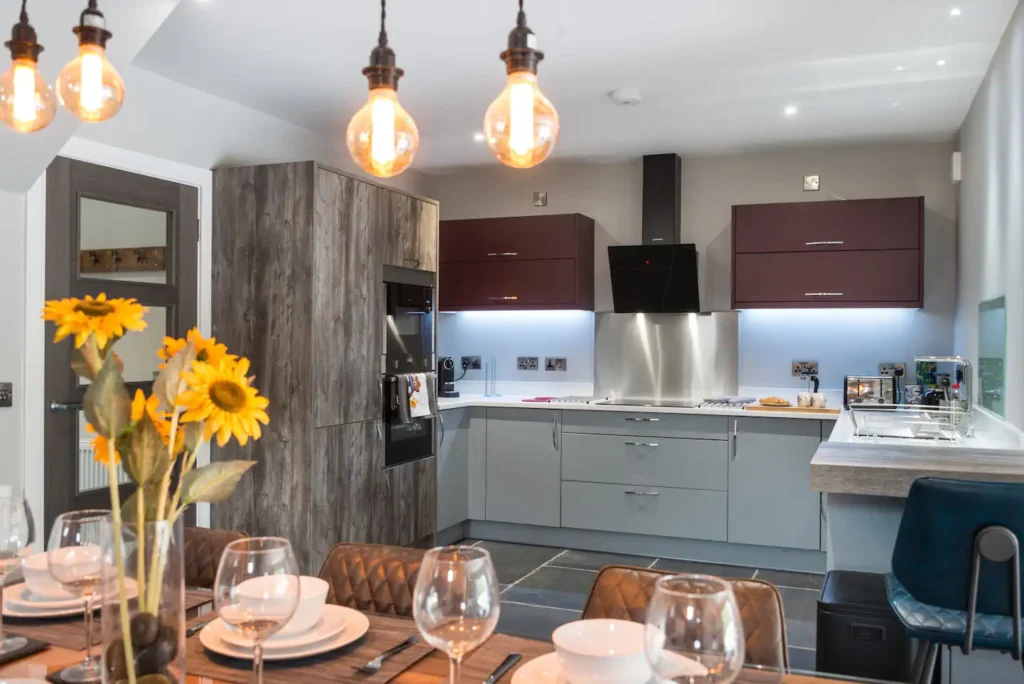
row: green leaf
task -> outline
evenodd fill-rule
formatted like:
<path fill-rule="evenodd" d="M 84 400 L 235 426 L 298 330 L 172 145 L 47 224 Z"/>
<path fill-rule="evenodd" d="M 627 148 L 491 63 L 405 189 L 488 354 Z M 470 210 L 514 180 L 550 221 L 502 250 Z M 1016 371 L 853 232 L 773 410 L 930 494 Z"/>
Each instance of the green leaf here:
<path fill-rule="evenodd" d="M 220 461 L 192 470 L 185 475 L 182 486 L 182 506 L 198 502 L 218 503 L 227 499 L 232 493 L 243 475 L 255 465 L 255 461 L 245 460 L 236 460 L 232 461 Z"/>
<path fill-rule="evenodd" d="M 145 520 L 142 522 L 152 522 L 158 519 L 157 510 L 159 495 L 159 485 L 156 484 L 137 489 L 125 501 L 122 506 L 121 513 L 123 524 L 137 524 L 137 502 L 140 490 L 143 492 L 144 499 L 143 503 Z"/>
<path fill-rule="evenodd" d="M 148 415 L 143 415 L 132 430 L 129 450 L 127 454 L 122 453 L 122 459 L 136 484 L 145 486 L 152 482 L 160 480 L 172 465 L 172 459 L 156 427 Z"/>
<path fill-rule="evenodd" d="M 195 356 L 194 346 L 191 340 L 168 361 L 153 383 L 153 394 L 161 400 L 161 410 L 172 410 L 179 394 L 185 390 L 186 386 L 181 377 L 182 372 L 190 369 Z"/>
<path fill-rule="evenodd" d="M 202 441 L 204 421 L 184 423 L 179 429 L 184 429 L 184 447 L 186 452 L 193 453 L 198 449 Z"/>
<path fill-rule="evenodd" d="M 84 397 L 84 410 L 87 420 L 99 434 L 113 440 L 129 425 L 131 412 L 131 400 L 113 354 L 106 357 L 100 370 L 93 382 L 89 385 Z"/>

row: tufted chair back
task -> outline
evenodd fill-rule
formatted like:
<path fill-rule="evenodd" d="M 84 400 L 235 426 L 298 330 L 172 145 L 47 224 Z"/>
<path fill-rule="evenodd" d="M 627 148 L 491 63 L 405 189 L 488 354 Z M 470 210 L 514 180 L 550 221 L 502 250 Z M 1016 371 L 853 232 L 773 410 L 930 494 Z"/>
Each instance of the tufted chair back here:
<path fill-rule="evenodd" d="M 425 551 L 420 549 L 357 543 L 341 543 L 334 547 L 324 562 L 319 576 L 330 584 L 326 602 L 352 608 L 359 611 L 408 617 L 412 616 L 412 597 L 417 575 Z"/>
<path fill-rule="evenodd" d="M 787 668 L 788 664 L 783 606 L 780 594 L 772 584 L 758 580 L 742 580 L 730 579 L 739 607 L 746 640 L 745 660 L 747 664 L 775 668 Z M 599 572 L 584 609 L 583 619 L 608 618 L 643 622 L 657 579 L 676 573 L 625 566 L 607 566 Z"/>
<path fill-rule="evenodd" d="M 221 557 L 225 548 L 232 542 L 246 538 L 245 534 L 238 531 L 210 529 L 195 527 L 185 527 L 184 535 L 185 539 L 184 554 L 185 586 L 212 589 Z"/>

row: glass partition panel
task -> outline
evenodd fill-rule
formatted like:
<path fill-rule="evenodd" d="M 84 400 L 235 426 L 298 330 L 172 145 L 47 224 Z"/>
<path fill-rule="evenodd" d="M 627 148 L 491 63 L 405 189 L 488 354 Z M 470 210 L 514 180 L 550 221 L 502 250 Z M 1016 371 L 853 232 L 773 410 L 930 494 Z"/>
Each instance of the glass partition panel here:
<path fill-rule="evenodd" d="M 979 310 L 978 395 L 977 400 L 985 408 L 1005 418 L 1004 384 L 1006 345 L 1006 309 L 1004 296 L 980 303 Z"/>

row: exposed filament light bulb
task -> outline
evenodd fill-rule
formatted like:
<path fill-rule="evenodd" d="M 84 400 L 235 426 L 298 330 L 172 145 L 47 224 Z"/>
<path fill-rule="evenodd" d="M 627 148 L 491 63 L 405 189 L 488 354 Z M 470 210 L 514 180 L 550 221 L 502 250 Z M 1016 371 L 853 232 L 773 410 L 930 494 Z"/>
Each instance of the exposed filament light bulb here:
<path fill-rule="evenodd" d="M 36 42 L 36 33 L 28 21 L 27 13 L 23 2 L 20 21 L 13 26 L 11 40 L 5 43 L 12 56 L 12 67 L 0 79 L 0 121 L 19 133 L 29 133 L 44 129 L 52 120 L 56 111 L 56 104 L 53 92 L 49 85 L 37 70 L 38 55 L 44 48 Z"/>
<path fill-rule="evenodd" d="M 521 2 L 517 25 L 509 34 L 508 50 L 501 54 L 501 59 L 506 62 L 508 75 L 506 87 L 489 107 L 485 115 L 484 130 L 487 142 L 495 155 L 502 163 L 515 168 L 528 168 L 543 162 L 551 154 L 557 141 L 559 126 L 558 112 L 539 89 L 537 78 L 537 65 L 544 55 L 536 49 L 536 37 L 526 24 Z"/>
<path fill-rule="evenodd" d="M 113 117 L 123 105 L 125 87 L 120 75 L 106 58 L 106 43 L 112 35 L 105 27 L 105 18 L 96 7 L 96 0 L 90 0 L 88 8 L 82 13 L 79 26 L 74 29 L 79 38 L 79 54 L 61 70 L 57 83 L 61 103 L 76 116 L 86 122 L 101 122 Z"/>

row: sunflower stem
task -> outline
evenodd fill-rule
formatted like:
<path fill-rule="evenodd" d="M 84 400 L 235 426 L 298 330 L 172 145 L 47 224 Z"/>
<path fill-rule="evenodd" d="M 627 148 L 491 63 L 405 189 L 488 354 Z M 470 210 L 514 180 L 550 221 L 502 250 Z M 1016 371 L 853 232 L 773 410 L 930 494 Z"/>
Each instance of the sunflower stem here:
<path fill-rule="evenodd" d="M 144 612 L 147 608 L 146 595 L 145 548 L 145 537 L 144 518 L 145 514 L 144 491 L 144 487 L 137 487 L 136 492 L 136 531 L 138 542 L 136 571 L 137 575 L 139 603 L 140 610 Z"/>
<path fill-rule="evenodd" d="M 116 472 L 114 442 L 111 438 L 108 442 L 108 457 L 107 461 L 108 479 L 111 492 L 112 512 L 114 523 L 113 540 L 118 576 L 119 603 L 122 632 L 122 640 L 125 650 L 126 667 L 128 674 L 129 684 L 136 684 L 134 650 L 131 639 L 130 620 L 125 584 L 125 569 L 122 544 L 123 543 L 121 507 L 119 488 Z"/>
<path fill-rule="evenodd" d="M 152 613 L 156 614 L 161 599 L 162 575 L 165 562 L 161 545 L 154 544 L 150 567 L 149 593 L 146 599 Z M 163 477 L 160 488 L 158 503 L 156 510 L 157 520 L 167 521 L 170 509 L 166 509 L 172 471 L 174 467 L 169 467 Z M 172 407 L 172 414 L 168 448 L 172 459 L 174 455 L 174 449 L 179 420 L 179 414 L 176 407 Z"/>
<path fill-rule="evenodd" d="M 182 487 L 185 474 L 191 470 L 197 458 L 199 450 L 202 444 L 202 440 L 196 446 L 195 450 L 189 455 L 181 472 L 180 479 L 181 481 L 176 490 L 172 500 L 170 509 L 173 513 L 171 521 L 176 521 L 183 511 L 185 506 L 178 509 L 181 496 Z"/>

